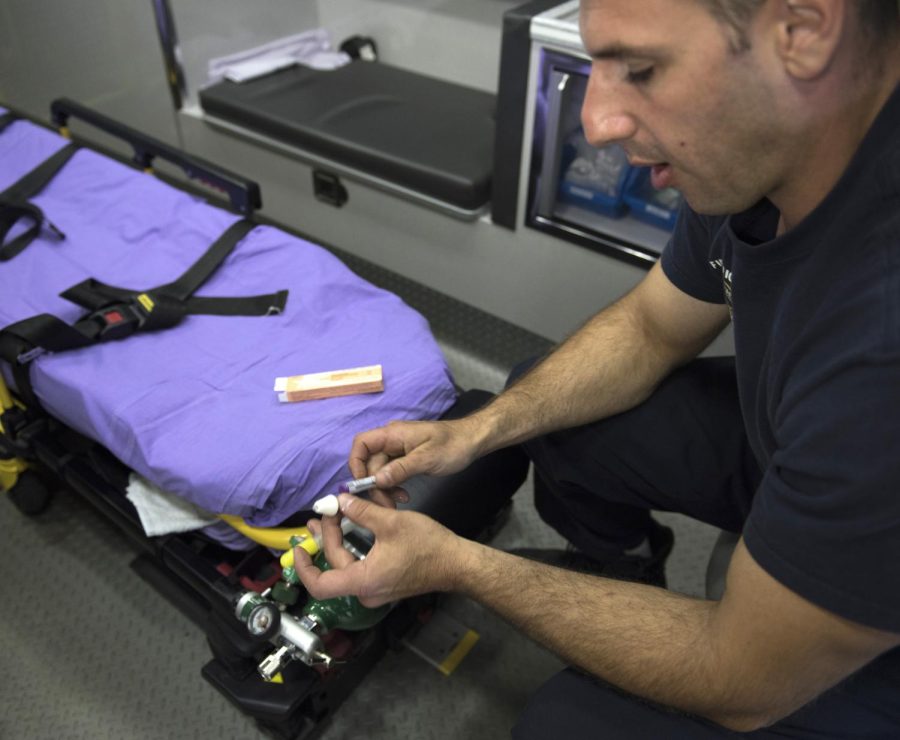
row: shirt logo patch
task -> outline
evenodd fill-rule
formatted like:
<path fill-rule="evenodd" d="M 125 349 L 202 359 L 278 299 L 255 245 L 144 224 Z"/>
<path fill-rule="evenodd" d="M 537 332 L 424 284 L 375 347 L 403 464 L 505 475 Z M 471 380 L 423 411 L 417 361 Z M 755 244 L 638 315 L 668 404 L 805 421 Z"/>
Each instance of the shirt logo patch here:
<path fill-rule="evenodd" d="M 720 273 L 722 277 L 723 289 L 725 300 L 728 306 L 731 317 L 733 320 L 732 285 L 732 272 L 729 268 L 725 266 L 722 259 L 716 259 L 709 262 L 710 266 L 716 271 Z"/>

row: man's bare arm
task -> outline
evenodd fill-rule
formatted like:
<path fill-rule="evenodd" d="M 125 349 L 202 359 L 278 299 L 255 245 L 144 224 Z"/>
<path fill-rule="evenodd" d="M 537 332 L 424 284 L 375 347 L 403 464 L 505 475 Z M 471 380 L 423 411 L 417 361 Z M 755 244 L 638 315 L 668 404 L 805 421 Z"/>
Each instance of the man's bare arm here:
<path fill-rule="evenodd" d="M 492 451 L 553 430 L 579 425 L 627 410 L 644 400 L 671 370 L 698 355 L 729 321 L 726 306 L 696 300 L 675 287 L 657 264 L 639 285 L 618 301 L 596 315 L 516 384 L 483 409 L 460 420 L 436 422 L 397 422 L 356 436 L 350 452 L 350 468 L 354 476 L 377 475 L 379 487 L 389 488 L 418 473 L 443 474 L 459 471 L 477 457 Z"/>
<path fill-rule="evenodd" d="M 732 729 L 746 731 L 766 726 L 790 714 L 886 650 L 900 644 L 900 635 L 883 632 L 848 621 L 812 604 L 781 585 L 758 566 L 740 542 L 728 575 L 726 594 L 720 602 L 693 599 L 649 586 L 614 581 L 550 568 L 472 543 L 466 546 L 464 564 L 453 568 L 456 588 L 489 607 L 571 663 L 634 694 L 683 711 L 702 716 Z"/>
<path fill-rule="evenodd" d="M 520 381 L 476 415 L 484 434 L 482 453 L 555 430 L 584 424 L 627 410 L 642 402 L 674 368 L 696 357 L 728 323 L 727 306 L 708 303 L 692 298 L 674 286 L 657 263 L 636 288 L 590 320 Z"/>
<path fill-rule="evenodd" d="M 646 585 L 628 583 L 571 572 L 527 560 L 461 538 L 422 514 L 392 510 L 342 493 L 342 514 L 375 533 L 375 545 L 364 561 L 356 561 L 342 546 L 337 518 L 326 517 L 322 523 L 326 555 L 333 569 L 321 572 L 300 547 L 295 550 L 297 573 L 312 596 L 326 598 L 353 593 L 367 606 L 375 606 L 416 594 L 439 590 L 456 590 L 482 603 L 569 662 L 642 698 L 707 718 L 731 729 L 745 731 L 764 726 L 783 718 L 887 650 L 900 644 L 900 636 L 851 622 L 821 608 L 787 589 L 756 564 L 742 543 L 738 545 L 728 573 L 725 596 L 718 602 L 691 598 Z"/>

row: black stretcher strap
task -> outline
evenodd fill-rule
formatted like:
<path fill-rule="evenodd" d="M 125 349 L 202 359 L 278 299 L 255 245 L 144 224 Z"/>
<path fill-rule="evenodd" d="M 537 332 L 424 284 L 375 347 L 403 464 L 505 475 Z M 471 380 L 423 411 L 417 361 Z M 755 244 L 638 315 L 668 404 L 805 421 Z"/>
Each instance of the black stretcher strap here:
<path fill-rule="evenodd" d="M 77 145 L 68 144 L 25 175 L 0 194 L 0 262 L 9 260 L 21 253 L 38 235 L 44 223 L 60 238 L 64 238 L 64 234 L 46 218 L 42 210 L 28 201 L 45 187 L 77 151 Z M 24 232 L 8 243 L 3 242 L 14 224 L 25 218 L 32 225 Z"/>
<path fill-rule="evenodd" d="M 0 194 L 0 198 L 11 200 L 27 200 L 39 193 L 68 161 L 77 150 L 77 146 L 70 143 L 63 147 L 29 172 Z"/>
<path fill-rule="evenodd" d="M 183 315 L 196 314 L 234 316 L 241 315 L 253 316 L 281 313 L 286 303 L 287 291 L 283 290 L 268 294 L 242 297 L 203 297 L 189 296 L 185 298 L 179 298 L 163 291 L 161 287 L 139 292 L 110 286 L 90 278 L 60 294 L 64 298 L 93 311 L 99 310 L 113 303 L 122 303 L 131 301 L 138 295 L 148 296 L 157 305 L 152 312 L 178 310 Z M 173 301 L 186 309 L 170 308 L 167 304 Z"/>
<path fill-rule="evenodd" d="M 161 294 L 180 300 L 185 300 L 195 292 L 213 273 L 234 249 L 239 242 L 255 227 L 254 223 L 246 219 L 240 219 L 231 225 L 188 270 L 173 282 L 143 291 L 137 291 L 107 285 L 90 278 L 61 293 L 61 297 L 91 310 L 95 310 L 111 300 L 128 300 L 138 293 Z"/>
<path fill-rule="evenodd" d="M 107 285 L 90 277 L 59 295 L 87 309 L 90 312 L 71 325 L 50 314 L 42 314 L 19 321 L 0 330 L 0 357 L 12 365 L 16 386 L 30 405 L 38 403 L 29 381 L 27 366 L 42 351 L 58 352 L 86 347 L 104 341 L 124 338 L 138 331 L 150 331 L 173 327 L 188 315 L 196 314 L 260 316 L 282 313 L 289 293 L 285 290 L 269 294 L 243 297 L 192 297 L 192 293 L 205 282 L 256 224 L 242 218 L 230 226 L 188 270 L 172 283 L 142 291 Z"/>
<path fill-rule="evenodd" d="M 26 356 L 27 352 L 34 349 L 32 345 L 19 337 L 2 330 L 0 334 L 0 357 L 8 363 L 11 371 L 16 388 L 27 406 L 36 409 L 41 407 L 31 385 L 28 365 L 18 361 L 20 357 Z"/>
<path fill-rule="evenodd" d="M 76 349 L 93 344 L 94 340 L 81 331 L 68 324 L 57 317 L 49 314 L 40 314 L 35 316 L 10 324 L 0 334 L 16 337 L 23 342 L 21 346 L 31 350 L 38 347 L 48 351 L 63 351 Z M 13 358 L 17 364 L 26 364 L 28 360 L 24 352 Z"/>
<path fill-rule="evenodd" d="M 241 219 L 232 224 L 198 261 L 175 281 L 159 288 L 160 292 L 180 299 L 184 299 L 193 294 L 212 274 L 234 249 L 238 242 L 257 225 L 246 219 Z"/>

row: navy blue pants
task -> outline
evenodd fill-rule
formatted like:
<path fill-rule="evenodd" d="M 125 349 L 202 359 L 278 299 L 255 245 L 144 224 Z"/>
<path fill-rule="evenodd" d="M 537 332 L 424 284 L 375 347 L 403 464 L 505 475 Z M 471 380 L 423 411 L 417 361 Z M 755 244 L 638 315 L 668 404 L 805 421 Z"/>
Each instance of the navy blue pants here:
<path fill-rule="evenodd" d="M 749 738 L 756 740 L 898 740 L 900 728 L 885 709 L 895 706 L 897 695 L 885 682 L 880 665 L 890 662 L 881 658 L 862 673 L 849 679 L 785 719 L 768 728 L 748 733 L 732 732 L 703 719 L 682 714 L 650 704 L 611 687 L 572 668 L 567 669 L 554 676 L 537 691 L 520 717 L 512 733 L 513 740 L 547 740 L 553 738 L 603 740 L 723 740 L 727 738 Z"/>
<path fill-rule="evenodd" d="M 748 444 L 738 403 L 734 361 L 730 358 L 702 358 L 670 375 L 644 404 L 598 423 L 568 429 L 531 440 L 522 445 L 535 465 L 535 506 L 543 519 L 579 549 L 598 558 L 639 544 L 648 533 L 650 510 L 674 511 L 733 532 L 741 532 L 760 478 L 760 469 Z M 516 367 L 510 377 L 511 384 L 533 364 L 533 360 Z"/>
<path fill-rule="evenodd" d="M 678 512 L 729 531 L 741 532 L 762 474 L 746 438 L 739 406 L 733 358 L 705 358 L 693 362 L 669 376 L 646 402 L 633 409 L 600 422 L 546 435 L 523 445 L 535 467 L 535 503 L 541 518 L 582 551 L 599 559 L 640 543 L 648 531 L 650 509 Z M 706 721 L 661 709 L 627 695 L 571 668 L 553 677 L 535 694 L 512 734 L 518 740 L 556 738 L 593 738 L 614 740 L 660 738 L 700 740 L 741 736 Z M 900 700 L 893 688 L 900 684 L 900 677 L 880 675 L 878 662 L 772 728 L 748 735 L 757 738 L 900 738 L 900 728 L 878 708 Z M 533 360 L 516 367 L 509 379 L 512 383 L 533 364 Z"/>

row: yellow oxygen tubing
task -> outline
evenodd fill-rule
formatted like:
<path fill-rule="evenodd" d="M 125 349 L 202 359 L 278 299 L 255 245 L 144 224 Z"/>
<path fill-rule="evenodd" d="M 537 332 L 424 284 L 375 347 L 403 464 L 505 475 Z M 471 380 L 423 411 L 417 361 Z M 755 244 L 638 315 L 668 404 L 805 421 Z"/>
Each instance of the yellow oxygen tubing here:
<path fill-rule="evenodd" d="M 319 552 L 319 547 L 308 528 L 304 526 L 285 528 L 267 528 L 250 526 L 240 517 L 227 514 L 219 514 L 220 518 L 239 532 L 260 545 L 273 549 L 286 551 L 286 554 L 290 553 L 291 565 L 293 560 L 291 538 L 301 539 L 298 545 L 302 547 L 312 556 Z"/>

